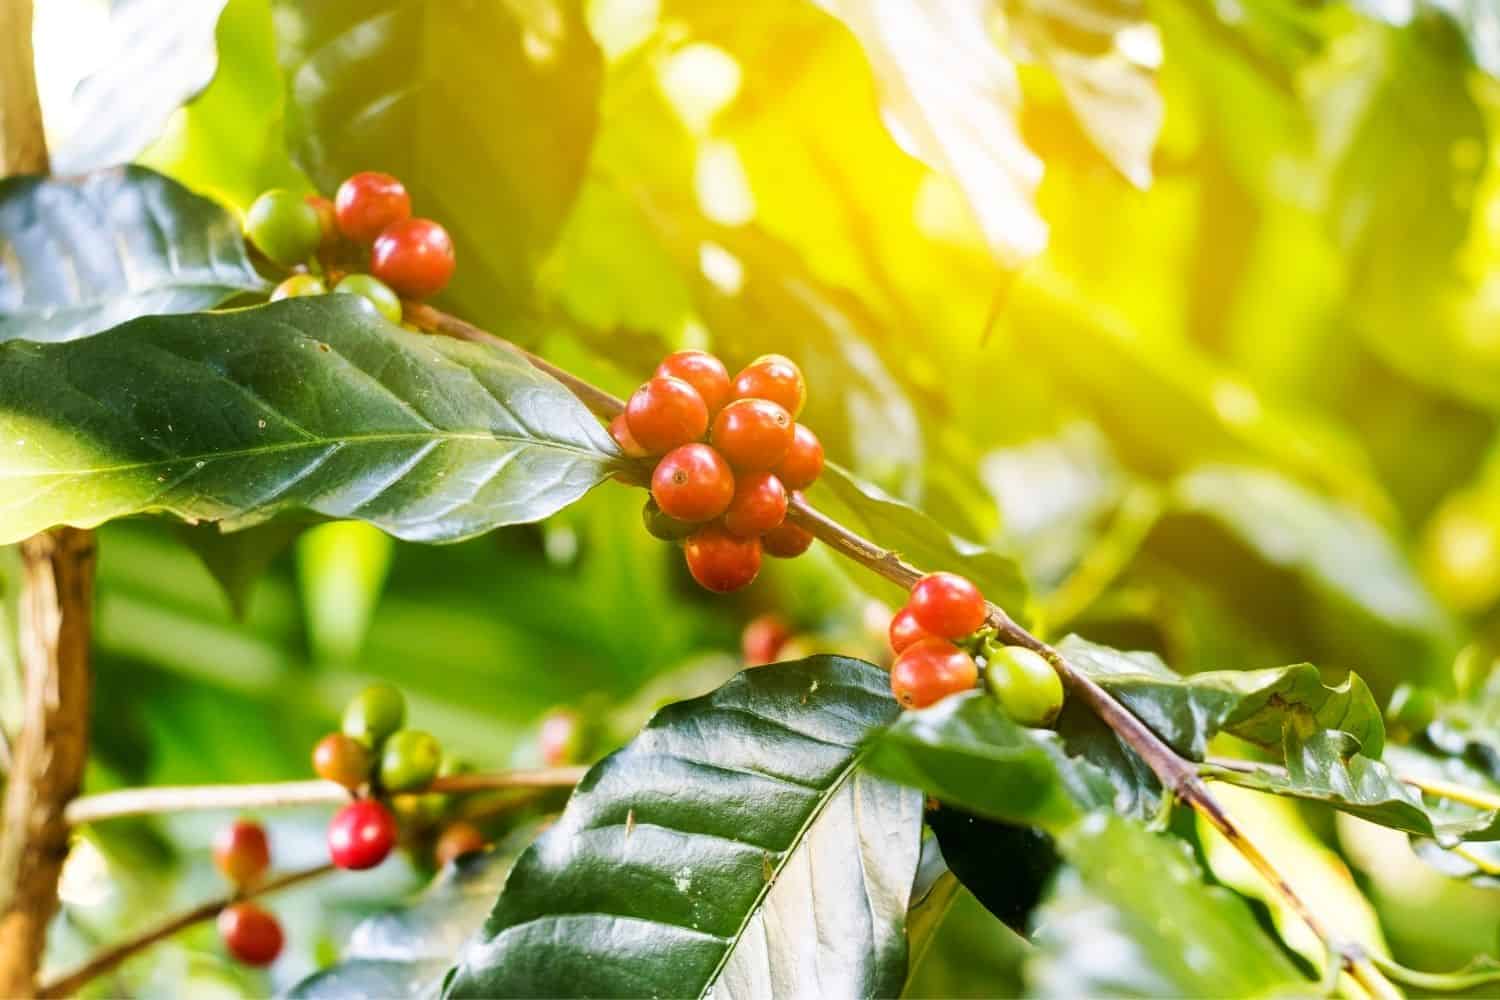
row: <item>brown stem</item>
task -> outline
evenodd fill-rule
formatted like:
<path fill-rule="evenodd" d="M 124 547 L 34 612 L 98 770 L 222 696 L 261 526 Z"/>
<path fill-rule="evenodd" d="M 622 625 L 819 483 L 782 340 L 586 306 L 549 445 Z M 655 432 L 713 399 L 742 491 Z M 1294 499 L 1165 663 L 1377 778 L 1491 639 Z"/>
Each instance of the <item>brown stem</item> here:
<path fill-rule="evenodd" d="M 112 970 L 132 956 L 161 941 L 195 924 L 215 918 L 223 910 L 234 903 L 266 895 L 295 885 L 333 871 L 333 865 L 326 864 L 274 877 L 250 891 L 209 901 L 167 918 L 139 933 L 106 949 L 80 965 L 40 985 L 36 992 L 37 997 L 46 998 L 71 996 L 91 980 Z"/>
<path fill-rule="evenodd" d="M 1364 957 L 1358 945 L 1336 938 L 1260 851 L 1246 838 L 1212 795 L 1193 764 L 1178 754 L 1105 690 L 1067 661 L 1061 653 L 1017 624 L 1002 608 L 989 604 L 989 623 L 1007 643 L 1026 647 L 1045 657 L 1074 696 L 1082 700 L 1113 732 L 1147 763 L 1169 794 L 1188 805 L 1205 818 L 1265 877 L 1287 904 L 1336 955 L 1351 975 L 1375 996 L 1391 996 L 1391 987 Z M 924 575 L 921 570 L 813 508 L 804 499 L 794 498 L 789 506 L 787 518 L 835 550 L 903 588 L 908 588 Z M 423 330 L 518 351 L 541 369 L 559 380 L 598 416 L 608 419 L 623 411 L 623 401 L 502 338 L 428 306 L 412 303 L 407 306 L 406 318 Z"/>
<path fill-rule="evenodd" d="M 64 818 L 69 825 L 78 825 L 123 817 L 191 810 L 251 810 L 348 802 L 352 794 L 340 784 L 319 780 L 255 784 L 147 787 L 113 791 L 77 798 L 68 805 Z M 437 778 L 421 791 L 425 793 L 458 793 L 489 790 L 573 787 L 586 771 L 581 766 L 543 769 L 457 775 Z"/>

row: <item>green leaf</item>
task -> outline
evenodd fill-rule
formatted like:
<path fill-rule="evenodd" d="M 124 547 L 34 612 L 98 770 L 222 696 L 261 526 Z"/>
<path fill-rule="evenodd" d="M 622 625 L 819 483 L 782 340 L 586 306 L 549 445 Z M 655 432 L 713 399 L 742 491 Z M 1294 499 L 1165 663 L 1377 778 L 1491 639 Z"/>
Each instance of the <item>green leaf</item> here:
<path fill-rule="evenodd" d="M 359 522 L 341 522 L 315 527 L 299 541 L 297 556 L 299 582 L 306 621 L 309 646 L 315 658 L 323 661 L 352 662 L 360 651 L 384 586 L 393 556 L 394 543 L 387 535 Z"/>
<path fill-rule="evenodd" d="M 313 4 L 278 1 L 277 14 L 290 95 L 289 130 L 294 152 L 316 185 L 328 195 L 353 171 L 376 169 L 401 177 L 421 215 L 439 219 L 452 235 L 460 263 L 448 295 L 471 321 L 493 320 L 530 303 L 533 273 L 565 219 L 583 176 L 597 122 L 602 61 L 573 0 L 535 0 L 458 4 L 426 0 L 334 0 Z"/>
<path fill-rule="evenodd" d="M 904 713 L 876 742 L 866 765 L 875 773 L 921 789 L 943 800 L 995 819 L 1059 829 L 1079 818 L 1079 804 L 1088 807 L 1107 804 L 1110 794 L 1094 774 L 1081 771 L 1065 755 L 1052 732 L 1024 729 L 1012 721 L 986 693 L 976 691 L 947 698 L 928 708 Z"/>
<path fill-rule="evenodd" d="M 266 284 L 250 266 L 238 223 L 230 213 L 168 179 L 141 167 L 125 167 L 65 180 L 17 176 L 0 182 L 0 281 L 0 342 L 17 339 L 52 342 L 84 337 L 148 313 L 190 312 L 212 307 L 237 294 L 265 290 Z"/>
<path fill-rule="evenodd" d="M 414 334 L 387 323 L 355 296 L 327 295 L 223 314 L 142 318 L 101 335 L 64 344 L 0 344 L 0 409 L 6 429 L 0 444 L 0 540 L 12 541 L 60 522 L 89 527 L 120 516 L 161 511 L 186 519 L 257 523 L 289 509 L 363 520 L 407 540 L 450 541 L 503 525 L 540 520 L 572 502 L 610 474 L 619 454 L 604 430 L 568 391 L 511 351 Z"/>
<path fill-rule="evenodd" d="M 913 936 L 913 968 L 901 996 L 911 998 L 992 1000 L 996 997 L 1023 997 L 1022 966 L 1033 950 L 1025 939 L 993 916 L 968 890 L 959 885 L 944 913 L 934 915 L 942 921 L 932 930 L 925 951 L 918 952 L 916 934 L 919 920 L 927 919 L 927 902 L 914 909 L 910 920 Z M 957 884 L 950 873 L 945 877 L 948 882 Z M 937 895 L 936 888 L 929 899 Z"/>
<path fill-rule="evenodd" d="M 208 84 L 216 69 L 215 27 L 227 0 L 202 0 L 188 5 L 169 0 L 110 0 L 105 51 L 97 59 L 97 69 L 75 87 L 65 108 L 48 108 L 49 125 L 55 120 L 62 132 L 59 142 L 49 136 L 49 155 L 54 173 L 71 175 L 126 163 L 136 156 L 160 133 L 171 114 Z"/>
<path fill-rule="evenodd" d="M 286 996 L 301 1000 L 357 996 L 412 997 L 435 996 L 453 956 L 483 920 L 493 898 L 502 887 L 515 859 L 514 837 L 509 848 L 501 845 L 480 854 L 465 856 L 445 867 L 425 890 L 407 906 L 372 915 L 356 926 L 339 962 L 302 980 Z"/>
<path fill-rule="evenodd" d="M 1265 934 L 1243 901 L 1225 889 L 1205 884 L 1187 846 L 1115 817 L 1096 814 L 1064 835 L 1059 844 L 1067 863 L 1035 921 L 1037 954 L 1027 965 L 1027 996 L 1069 998 L 1084 996 L 1201 996 L 1228 997 L 1311 994 L 1315 984 L 1304 979 L 1276 943 Z"/>
<path fill-rule="evenodd" d="M 1500 10 L 1487 0 L 1419 0 L 1415 3 L 1393 4 L 1376 0 L 1354 0 L 1353 6 L 1369 16 L 1397 26 L 1408 26 L 1414 19 L 1429 12 L 1449 18 L 1462 37 L 1476 66 L 1491 76 L 1500 78 Z"/>
<path fill-rule="evenodd" d="M 964 886 L 993 914 L 1011 928 L 1024 933 L 1031 913 L 1061 862 L 1051 837 L 1037 828 L 987 820 L 944 803 L 939 808 L 927 811 L 927 820 L 941 849 L 943 858 Z"/>
<path fill-rule="evenodd" d="M 561 819 L 521 857 L 481 935 L 467 947 L 447 987 L 446 996 L 660 996 L 883 995 L 898 991 L 906 968 L 905 919 L 920 852 L 921 796 L 860 771 L 870 737 L 899 713 L 883 670 L 840 657 L 816 657 L 746 671 L 712 694 L 664 708 L 631 744 L 594 767 L 581 782 Z"/>
<path fill-rule="evenodd" d="M 274 561 L 306 527 L 301 518 L 281 517 L 240 531 L 224 532 L 219 524 L 209 522 L 177 525 L 178 533 L 186 545 L 194 551 L 222 588 L 236 618 L 243 620 L 254 584 Z"/>
<path fill-rule="evenodd" d="M 810 499 L 820 510 L 852 530 L 878 542 L 927 571 L 946 570 L 962 574 L 974 582 L 990 601 L 1000 606 L 1020 622 L 1027 619 L 1028 591 L 1019 567 L 1012 559 L 953 535 L 926 514 L 853 477 L 848 471 L 830 463 L 810 493 Z M 902 602 L 906 596 L 890 586 L 882 588 Z M 868 574 L 860 576 L 861 582 L 875 582 Z"/>

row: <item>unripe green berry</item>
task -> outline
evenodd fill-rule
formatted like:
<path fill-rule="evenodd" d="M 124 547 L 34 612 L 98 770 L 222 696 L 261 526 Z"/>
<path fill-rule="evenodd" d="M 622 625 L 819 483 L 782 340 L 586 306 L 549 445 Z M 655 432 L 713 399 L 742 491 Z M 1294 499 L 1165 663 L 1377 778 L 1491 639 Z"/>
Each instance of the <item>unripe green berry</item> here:
<path fill-rule="evenodd" d="M 262 194 L 252 204 L 246 214 L 245 231 L 255 246 L 273 262 L 288 267 L 303 262 L 315 253 L 322 241 L 322 229 L 317 211 L 299 195 L 283 189 L 273 189 Z"/>
<path fill-rule="evenodd" d="M 270 301 L 274 302 L 293 297 L 313 296 L 327 294 L 327 288 L 319 278 L 308 274 L 296 274 L 289 277 L 276 286 L 270 296 Z"/>
<path fill-rule="evenodd" d="M 384 745 L 380 763 L 380 783 L 386 790 L 395 792 L 419 790 L 426 787 L 438 773 L 443 754 L 439 742 L 428 733 L 417 730 L 403 729 L 392 734 Z"/>
<path fill-rule="evenodd" d="M 1046 659 L 1030 649 L 1018 646 L 1004 646 L 987 642 L 984 653 L 987 661 L 985 674 L 987 687 L 1009 716 L 1019 724 L 1030 727 L 1044 727 L 1052 724 L 1063 706 L 1064 692 L 1059 676 Z"/>
<path fill-rule="evenodd" d="M 405 701 L 400 691 L 391 684 L 380 683 L 368 687 L 349 703 L 343 715 L 342 728 L 344 733 L 372 748 L 376 747 L 387 737 L 401 728 L 405 718 Z"/>
<path fill-rule="evenodd" d="M 392 323 L 400 323 L 403 315 L 400 299 L 388 286 L 373 276 L 354 272 L 341 279 L 335 287 L 334 292 L 353 294 L 363 298 L 372 304 L 379 313 Z"/>
<path fill-rule="evenodd" d="M 654 499 L 648 499 L 642 511 L 643 524 L 650 535 L 664 541 L 681 541 L 696 531 L 702 525 L 678 520 L 668 516 L 660 508 Z"/>

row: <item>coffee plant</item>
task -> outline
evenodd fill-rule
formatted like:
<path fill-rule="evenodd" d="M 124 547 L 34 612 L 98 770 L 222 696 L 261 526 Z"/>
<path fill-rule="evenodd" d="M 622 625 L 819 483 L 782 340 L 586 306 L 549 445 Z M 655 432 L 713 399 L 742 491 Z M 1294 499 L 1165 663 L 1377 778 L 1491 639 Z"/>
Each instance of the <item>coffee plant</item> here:
<path fill-rule="evenodd" d="M 660 0 L 52 0 L 0 8 L 0 996 L 627 997 L 1496 995 L 1500 984 L 1500 318 L 1491 263 L 1500 263 L 1500 9 L 1488 0 L 1157 0 L 775 0 L 742 6 Z"/>

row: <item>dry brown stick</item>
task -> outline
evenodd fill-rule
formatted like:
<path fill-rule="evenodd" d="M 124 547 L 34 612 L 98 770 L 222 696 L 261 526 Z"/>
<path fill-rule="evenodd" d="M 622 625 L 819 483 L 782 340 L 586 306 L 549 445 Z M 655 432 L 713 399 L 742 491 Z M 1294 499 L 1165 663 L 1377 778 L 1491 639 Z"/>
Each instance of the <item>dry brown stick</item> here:
<path fill-rule="evenodd" d="M 237 902 L 266 895 L 334 871 L 333 865 L 325 864 L 274 877 L 250 891 L 209 901 L 167 918 L 139 933 L 113 945 L 74 968 L 38 986 L 36 995 L 43 998 L 70 996 L 91 980 L 112 970 L 134 955 L 162 941 L 197 923 L 213 919 L 224 909 Z"/>
<path fill-rule="evenodd" d="M 1361 946 L 1336 937 L 1311 910 L 1259 849 L 1247 839 L 1208 790 L 1194 764 L 1179 755 L 1105 690 L 1071 664 L 1061 653 L 1020 626 L 1002 608 L 990 603 L 988 623 L 1007 643 L 1026 647 L 1045 657 L 1075 697 L 1080 699 L 1147 763 L 1169 794 L 1204 816 L 1275 889 L 1361 985 L 1376 997 L 1400 996 L 1364 955 Z M 572 391 L 588 408 L 601 417 L 609 420 L 623 411 L 623 401 L 522 348 L 469 323 L 428 306 L 408 303 L 406 319 L 427 331 L 517 351 Z M 791 499 L 787 518 L 838 552 L 904 588 L 910 588 L 924 573 L 894 552 L 878 546 L 816 510 L 802 498 Z"/>
<path fill-rule="evenodd" d="M 163 786 L 125 789 L 77 798 L 69 804 L 64 817 L 71 826 L 124 817 L 190 810 L 249 810 L 340 803 L 350 800 L 352 794 L 342 786 L 322 779 L 257 784 L 177 786 Z M 489 790 L 572 787 L 586 771 L 581 766 L 466 774 L 436 778 L 422 793 L 459 793 Z"/>

